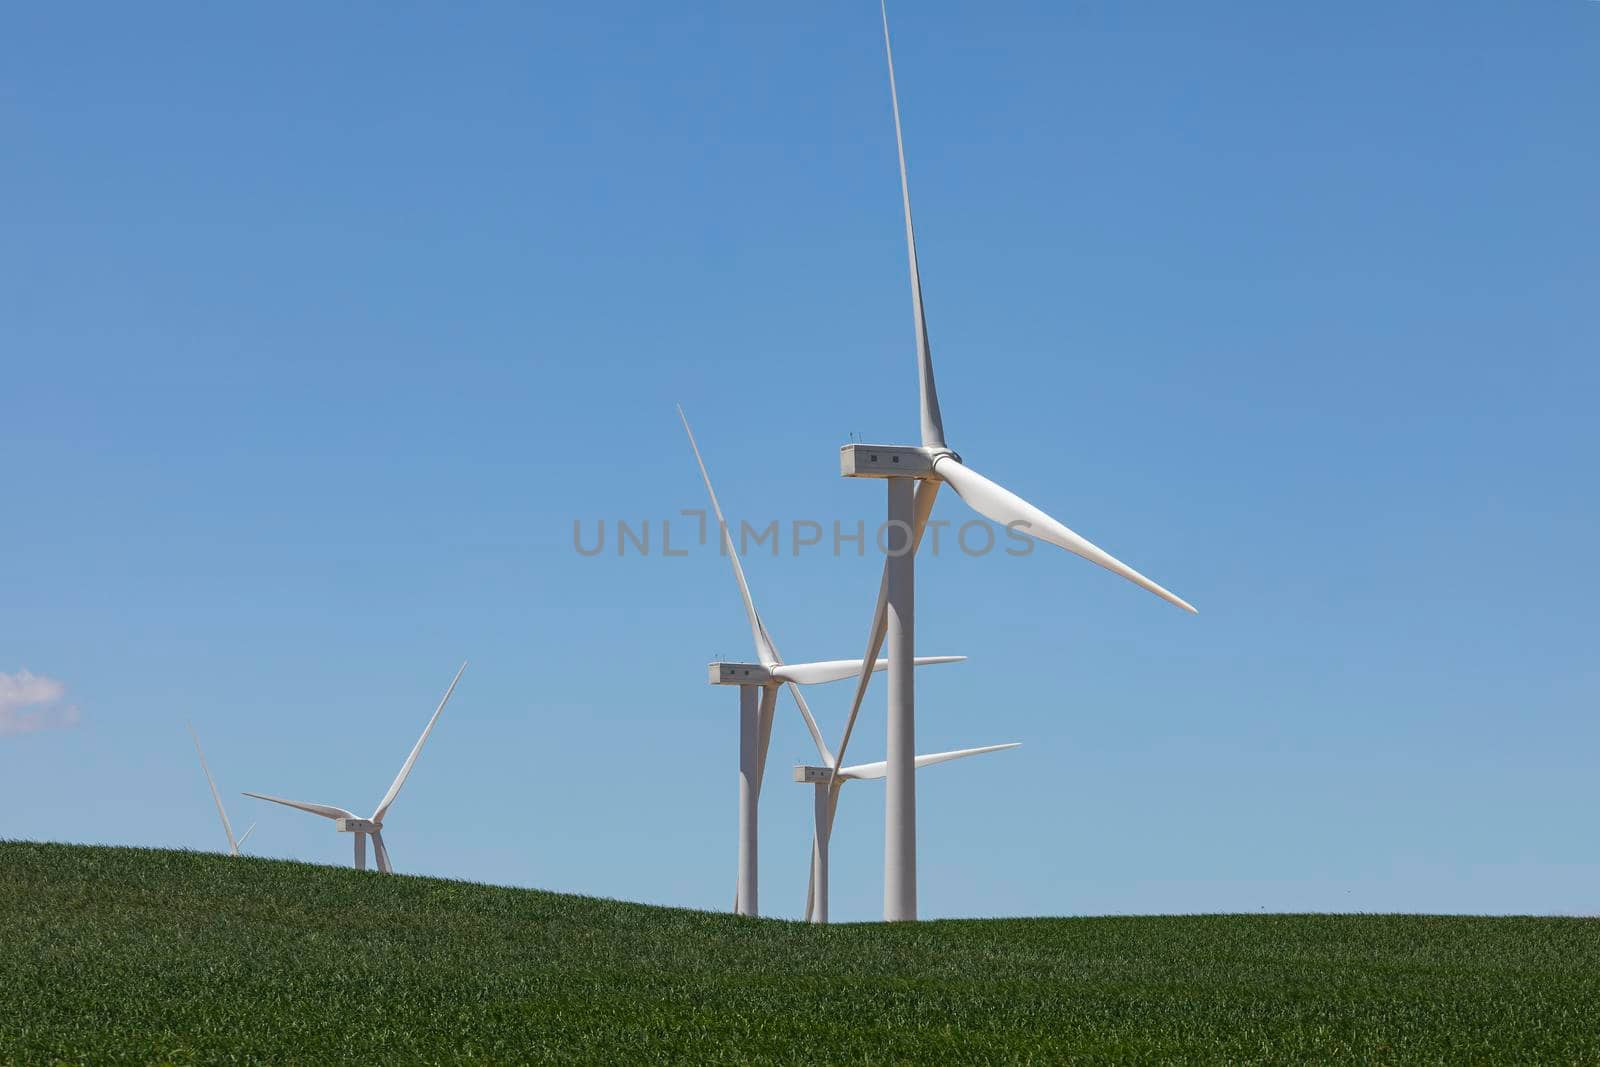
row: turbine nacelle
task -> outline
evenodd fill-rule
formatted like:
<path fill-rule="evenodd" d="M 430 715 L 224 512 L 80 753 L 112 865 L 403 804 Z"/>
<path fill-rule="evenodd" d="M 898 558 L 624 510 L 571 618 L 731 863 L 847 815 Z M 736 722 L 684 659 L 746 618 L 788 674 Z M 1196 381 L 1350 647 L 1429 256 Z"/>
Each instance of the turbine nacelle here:
<path fill-rule="evenodd" d="M 724 662 L 719 661 L 708 664 L 708 682 L 712 685 L 726 685 L 739 686 L 750 685 L 762 686 L 777 684 L 769 668 L 758 663 Z"/>
<path fill-rule="evenodd" d="M 960 457 L 948 448 L 931 448 L 918 446 L 865 444 L 851 443 L 840 448 L 841 476 L 848 477 L 884 478 L 898 477 L 936 478 L 935 465 L 940 458 L 950 455 L 959 461 Z"/>
<path fill-rule="evenodd" d="M 369 819 L 349 818 L 340 818 L 335 820 L 336 832 L 343 832 L 371 834 L 381 831 L 383 824 Z"/>

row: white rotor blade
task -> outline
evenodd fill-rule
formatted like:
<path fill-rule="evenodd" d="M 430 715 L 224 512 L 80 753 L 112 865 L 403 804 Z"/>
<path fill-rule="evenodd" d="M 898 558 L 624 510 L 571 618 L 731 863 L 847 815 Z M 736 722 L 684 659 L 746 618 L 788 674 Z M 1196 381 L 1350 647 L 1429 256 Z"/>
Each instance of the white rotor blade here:
<path fill-rule="evenodd" d="M 408 776 L 423 746 L 458 682 L 467 665 L 464 661 L 443 696 L 425 729 L 414 746 L 385 796 L 372 816 L 372 821 L 381 823 L 387 811 L 394 801 Z"/>
<path fill-rule="evenodd" d="M 859 675 L 865 660 L 855 659 L 795 664 L 783 664 L 772 671 L 773 676 L 788 682 L 804 685 L 828 683 Z M 915 658 L 915 665 L 923 666 L 965 661 L 965 656 L 931 656 Z M 888 660 L 880 658 L 874 662 L 873 672 L 881 672 L 887 668 Z"/>
<path fill-rule="evenodd" d="M 721 543 L 729 558 L 744 602 L 759 660 L 764 665 L 781 661 L 757 611 L 738 556 L 704 462 L 681 406 L 678 412 L 687 433 L 716 517 L 720 534 Z"/>
<path fill-rule="evenodd" d="M 819 844 L 815 836 L 818 828 L 814 827 L 814 834 L 811 853 L 811 861 L 809 865 L 807 893 L 802 922 L 811 922 L 815 905 L 816 885 L 816 866 Z"/>
<path fill-rule="evenodd" d="M 756 763 L 754 789 L 755 796 L 759 799 L 775 715 L 775 708 L 778 697 L 778 688 L 774 686 L 763 687 L 761 700 L 758 710 L 757 756 Z"/>
<path fill-rule="evenodd" d="M 995 745 L 916 756 L 914 762 L 916 769 L 956 759 L 997 751 L 1020 747 L 1020 742 Z M 887 772 L 887 761 L 858 765 L 841 769 L 837 774 L 842 780 L 866 780 L 884 778 Z"/>
<path fill-rule="evenodd" d="M 256 827 L 257 823 L 253 823 L 239 839 L 237 843 L 237 847 L 242 849 L 246 841 L 251 835 Z"/>
<path fill-rule="evenodd" d="M 869 664 L 875 664 L 887 632 L 888 569 L 890 560 L 886 558 L 866 652 L 862 660 L 862 670 L 835 761 L 830 766 L 837 767 L 847 749 L 872 672 L 866 669 Z M 941 482 L 935 480 L 922 480 L 918 484 L 914 501 L 912 540 L 911 551 L 916 552 L 922 538 Z"/>
<path fill-rule="evenodd" d="M 392 873 L 392 866 L 386 846 L 383 840 L 381 832 L 375 832 L 371 835 L 374 848 L 374 858 L 380 873 Z"/>
<path fill-rule="evenodd" d="M 276 803 L 312 813 L 331 819 L 338 819 L 342 818 L 353 819 L 360 818 L 353 813 L 338 807 L 291 800 L 274 796 L 245 792 L 241 795 Z"/>
<path fill-rule="evenodd" d="M 189 730 L 224 828 L 231 852 L 237 851 L 238 843 L 235 839 L 230 823 L 213 778 L 207 764 L 197 735 L 192 726 L 188 725 Z"/>
<path fill-rule="evenodd" d="M 827 766 L 833 766 L 833 760 L 814 717 L 798 686 L 794 682 L 789 682 L 788 687 L 802 715 L 808 730 L 817 748 L 823 762 Z"/>
<path fill-rule="evenodd" d="M 886 10 L 886 5 L 880 2 L 882 16 L 901 183 L 917 346 L 921 430 L 923 447 L 944 448 L 945 444 L 928 339 L 909 193 L 906 161 Z"/>
<path fill-rule="evenodd" d="M 934 472 L 950 485 L 967 504 L 980 514 L 1000 524 L 1010 526 L 1038 539 L 1054 544 L 1129 580 L 1173 604 L 1193 613 L 1197 613 L 1193 606 L 1091 543 L 1036 507 L 947 454 L 935 459 Z"/>

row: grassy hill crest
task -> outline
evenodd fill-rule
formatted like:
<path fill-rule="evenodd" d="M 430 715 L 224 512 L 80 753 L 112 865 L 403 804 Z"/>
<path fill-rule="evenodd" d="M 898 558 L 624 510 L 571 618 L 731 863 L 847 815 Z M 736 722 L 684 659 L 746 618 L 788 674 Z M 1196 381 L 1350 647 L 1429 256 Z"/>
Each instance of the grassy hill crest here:
<path fill-rule="evenodd" d="M 204 853 L 0 841 L 0 1062 L 406 1062 L 651 1061 L 734 1062 L 1160 1060 L 1600 1061 L 1600 919 L 1272 915 L 973 920 L 815 927 L 527 890 Z"/>

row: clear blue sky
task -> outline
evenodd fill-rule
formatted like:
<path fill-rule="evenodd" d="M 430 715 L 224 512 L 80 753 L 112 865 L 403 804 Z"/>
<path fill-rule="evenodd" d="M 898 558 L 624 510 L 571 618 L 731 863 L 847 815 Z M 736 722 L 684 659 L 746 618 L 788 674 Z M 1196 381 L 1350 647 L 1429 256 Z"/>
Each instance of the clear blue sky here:
<path fill-rule="evenodd" d="M 349 5 L 16 6 L 0 16 L 0 448 L 7 484 L 0 534 L 0 668 L 65 684 L 49 728 L 0 736 L 0 836 L 212 848 L 222 839 L 182 723 L 198 727 L 235 819 L 261 854 L 347 863 L 349 840 L 321 820 L 238 797 L 247 788 L 371 810 L 461 658 L 473 661 L 385 832 L 398 869 L 708 908 L 731 902 L 735 843 L 735 696 L 703 682 L 711 654 L 749 656 L 749 638 L 725 561 L 698 547 L 684 559 L 576 555 L 572 521 L 663 519 L 704 500 L 673 406 L 686 405 L 730 513 L 743 519 L 879 517 L 881 488 L 837 477 L 840 443 L 915 437 L 914 367 L 893 141 L 875 4 L 480 6 L 469 12 Z M 1065 553 L 925 560 L 920 567 L 920 649 L 972 658 L 922 675 L 919 748 L 1023 740 L 1022 750 L 926 771 L 919 782 L 924 915 L 1277 910 L 1600 912 L 1597 806 L 1600 386 L 1600 3 L 901 4 L 891 11 L 936 364 L 950 441 L 971 462 L 1198 605 L 1193 618 Z M 790 659 L 859 656 L 879 564 L 814 552 L 747 561 L 761 610 Z M 785 697 L 763 802 L 763 911 L 796 916 L 803 902 L 811 799 L 787 769 L 812 751 Z M 845 791 L 833 862 L 836 919 L 881 913 L 882 789 L 866 783 Z M 848 685 L 812 692 L 830 739 L 840 728 Z M 852 755 L 882 757 L 881 688 Z"/>

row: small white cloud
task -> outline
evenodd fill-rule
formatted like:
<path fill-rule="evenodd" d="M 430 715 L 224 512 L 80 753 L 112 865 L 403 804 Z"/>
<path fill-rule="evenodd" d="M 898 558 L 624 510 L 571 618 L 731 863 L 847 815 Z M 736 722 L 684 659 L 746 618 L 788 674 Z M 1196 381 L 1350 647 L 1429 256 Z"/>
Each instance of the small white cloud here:
<path fill-rule="evenodd" d="M 65 703 L 66 686 L 63 682 L 49 677 L 35 675 L 24 668 L 15 674 L 0 673 L 0 736 L 30 733 L 48 729 L 72 727 L 79 721 L 77 706 Z"/>

